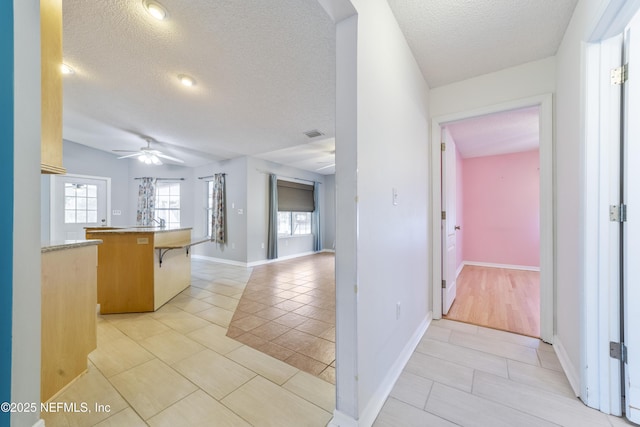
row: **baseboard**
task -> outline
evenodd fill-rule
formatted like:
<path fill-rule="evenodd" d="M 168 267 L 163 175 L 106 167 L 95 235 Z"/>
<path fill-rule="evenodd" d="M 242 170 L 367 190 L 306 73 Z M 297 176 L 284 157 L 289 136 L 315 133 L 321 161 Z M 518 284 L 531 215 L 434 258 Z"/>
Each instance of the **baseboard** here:
<path fill-rule="evenodd" d="M 425 318 L 414 332 L 411 338 L 407 343 L 394 363 L 389 369 L 387 374 L 366 407 L 361 413 L 359 419 L 355 420 L 342 412 L 335 410 L 333 419 L 330 421 L 329 426 L 338 427 L 369 427 L 373 424 L 400 375 L 433 319 L 432 312 L 429 312 Z"/>
<path fill-rule="evenodd" d="M 322 249 L 320 252 L 334 253 L 335 255 L 335 249 Z"/>
<path fill-rule="evenodd" d="M 478 266 L 496 268 L 510 269 L 517 270 L 536 271 L 540 271 L 540 266 L 529 266 L 517 265 L 503 264 L 489 263 L 481 262 L 467 261 L 463 261 L 462 265 Z"/>
<path fill-rule="evenodd" d="M 32 427 L 45 427 L 45 421 L 43 419 L 39 419 Z"/>
<path fill-rule="evenodd" d="M 280 257 L 272 260 L 268 260 L 268 259 L 250 262 L 244 262 L 232 260 L 218 258 L 201 255 L 193 254 L 191 256 L 192 258 L 231 265 L 248 268 L 280 261 L 298 258 L 324 252 L 328 252 L 335 253 L 335 250 L 325 249 L 318 252 L 311 251 Z"/>
<path fill-rule="evenodd" d="M 458 268 L 456 272 L 456 280 L 457 278 L 460 274 L 465 265 L 465 264 L 463 261 Z"/>
<path fill-rule="evenodd" d="M 579 371 L 575 367 L 571 361 L 560 339 L 556 334 L 554 336 L 553 348 L 558 358 L 566 376 L 576 396 L 580 398 L 580 390 Z"/>
<path fill-rule="evenodd" d="M 247 263 L 239 261 L 224 259 L 206 256 L 203 255 L 191 254 L 191 258 L 204 260 L 219 263 L 237 266 L 246 268 L 248 266 Z"/>
<path fill-rule="evenodd" d="M 330 421 L 327 426 L 330 427 L 358 427 L 359 425 L 358 421 L 340 411 L 335 409 L 333 415 L 333 417 Z"/>
<path fill-rule="evenodd" d="M 275 259 L 269 260 L 265 260 L 255 261 L 247 263 L 247 267 L 252 267 L 276 262 L 293 259 L 297 258 L 316 254 L 322 252 L 322 251 L 317 252 L 311 251 L 295 254 L 279 257 Z"/>

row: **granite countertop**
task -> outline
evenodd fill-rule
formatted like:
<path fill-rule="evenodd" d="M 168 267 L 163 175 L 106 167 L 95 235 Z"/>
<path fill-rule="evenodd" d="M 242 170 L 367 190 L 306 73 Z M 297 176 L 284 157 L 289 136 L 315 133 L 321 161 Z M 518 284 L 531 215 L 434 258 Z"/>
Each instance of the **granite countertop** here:
<path fill-rule="evenodd" d="M 106 227 L 106 229 L 102 230 L 98 227 L 87 230 L 88 232 L 93 233 L 104 233 L 117 234 L 140 233 L 160 233 L 177 231 L 186 230 L 191 230 L 193 227 L 170 228 L 150 227 L 132 226 L 134 227 Z"/>
<path fill-rule="evenodd" d="M 68 240 L 60 241 L 46 242 L 42 243 L 41 248 L 41 253 L 45 253 L 55 251 L 64 250 L 81 247 L 101 244 L 103 240 L 92 239 L 94 240 Z"/>

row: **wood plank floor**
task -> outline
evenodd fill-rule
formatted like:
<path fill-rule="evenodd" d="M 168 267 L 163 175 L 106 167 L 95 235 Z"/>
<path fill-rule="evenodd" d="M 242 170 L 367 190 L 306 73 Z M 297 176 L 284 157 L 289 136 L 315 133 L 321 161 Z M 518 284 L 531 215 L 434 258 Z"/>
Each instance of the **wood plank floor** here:
<path fill-rule="evenodd" d="M 540 337 L 540 305 L 539 272 L 475 266 L 466 265 L 463 269 L 457 279 L 457 297 L 445 318 L 534 337 Z"/>

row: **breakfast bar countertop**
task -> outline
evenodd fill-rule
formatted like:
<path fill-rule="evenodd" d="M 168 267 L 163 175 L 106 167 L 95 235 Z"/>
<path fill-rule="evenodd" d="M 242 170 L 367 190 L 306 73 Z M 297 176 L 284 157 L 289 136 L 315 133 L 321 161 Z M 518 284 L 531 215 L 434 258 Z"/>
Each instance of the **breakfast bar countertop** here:
<path fill-rule="evenodd" d="M 90 240 L 69 240 L 59 241 L 43 242 L 41 245 L 41 253 L 44 253 L 62 250 L 77 248 L 81 247 L 94 245 L 98 245 L 102 243 L 102 241 L 97 239 L 92 239 Z"/>
<path fill-rule="evenodd" d="M 113 233 L 117 234 L 140 233 L 161 233 L 177 231 L 184 230 L 191 230 L 193 227 L 166 228 L 155 227 L 137 226 L 133 226 L 131 227 L 91 227 L 86 229 L 92 233 Z"/>

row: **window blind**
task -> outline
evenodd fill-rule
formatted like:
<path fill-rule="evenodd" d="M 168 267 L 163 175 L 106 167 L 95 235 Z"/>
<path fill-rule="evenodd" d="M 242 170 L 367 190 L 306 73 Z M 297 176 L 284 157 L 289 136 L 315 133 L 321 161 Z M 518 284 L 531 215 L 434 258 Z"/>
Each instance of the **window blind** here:
<path fill-rule="evenodd" d="M 305 212 L 312 212 L 315 210 L 314 197 L 314 186 L 310 185 L 287 181 L 279 180 L 277 182 L 278 198 L 278 211 Z"/>

